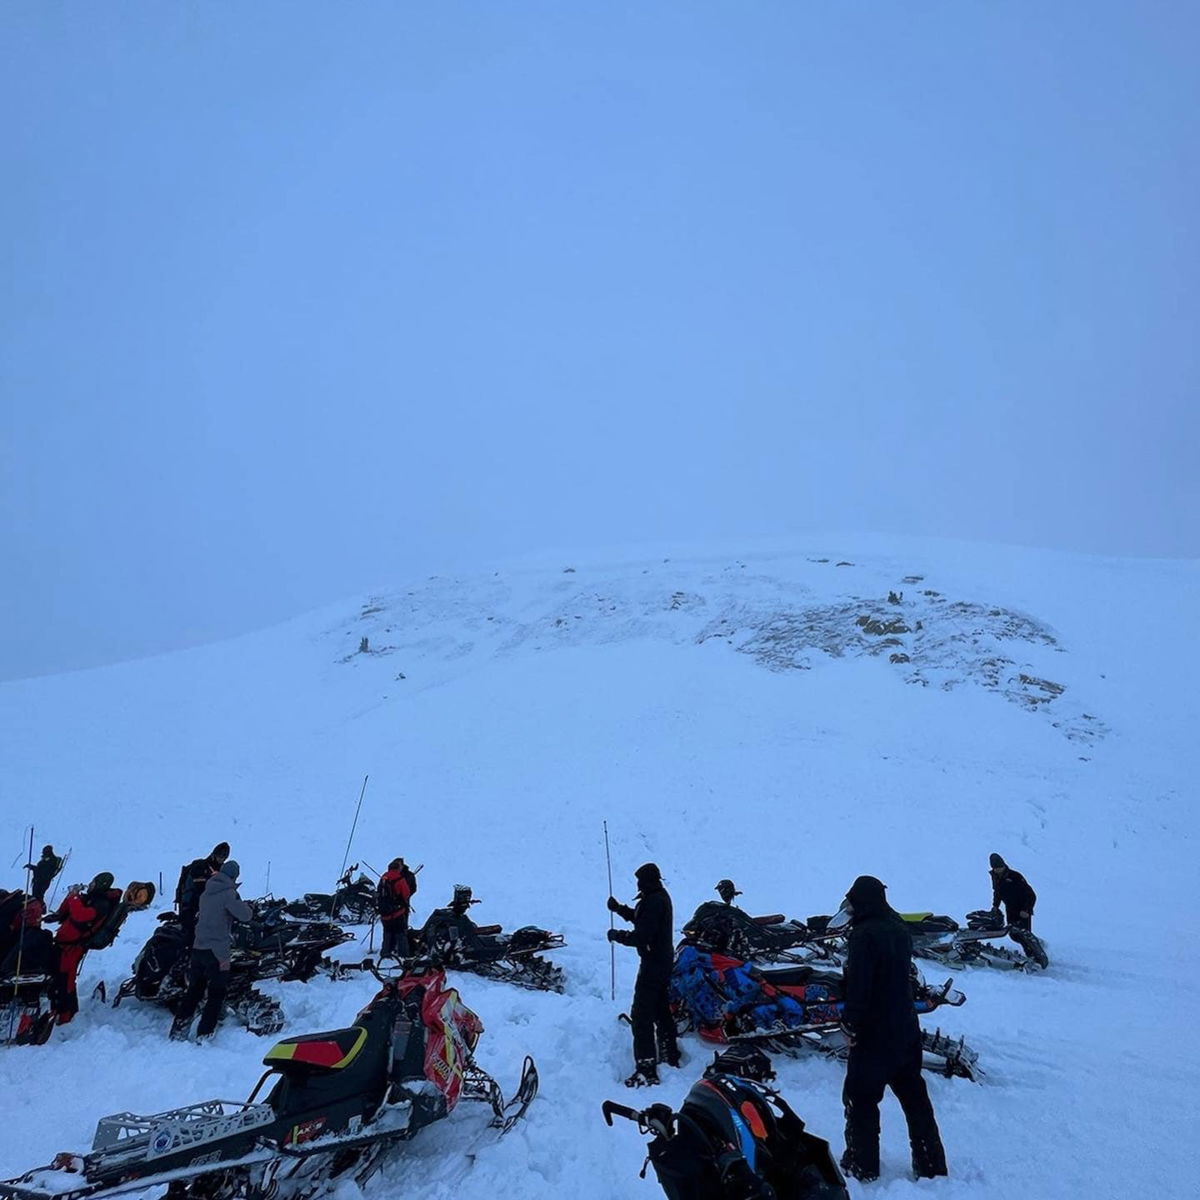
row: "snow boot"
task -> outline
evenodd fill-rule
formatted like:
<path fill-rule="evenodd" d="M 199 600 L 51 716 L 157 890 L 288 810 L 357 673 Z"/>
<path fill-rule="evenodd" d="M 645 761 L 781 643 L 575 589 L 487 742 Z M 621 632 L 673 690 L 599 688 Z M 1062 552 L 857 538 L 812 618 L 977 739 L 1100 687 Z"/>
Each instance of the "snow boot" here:
<path fill-rule="evenodd" d="M 657 1064 L 652 1060 L 647 1060 L 638 1063 L 635 1070 L 624 1082 L 626 1087 L 656 1086 L 660 1083 L 656 1068 Z"/>
<path fill-rule="evenodd" d="M 840 1158 L 840 1165 L 844 1173 L 861 1182 L 872 1182 L 879 1178 L 878 1168 L 873 1170 L 860 1166 L 854 1159 L 848 1150 Z"/>

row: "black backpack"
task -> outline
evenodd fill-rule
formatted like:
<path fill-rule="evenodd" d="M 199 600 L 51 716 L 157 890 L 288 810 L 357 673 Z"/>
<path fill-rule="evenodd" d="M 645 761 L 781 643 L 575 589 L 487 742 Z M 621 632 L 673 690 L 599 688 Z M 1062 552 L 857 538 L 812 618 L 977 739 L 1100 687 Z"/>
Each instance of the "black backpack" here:
<path fill-rule="evenodd" d="M 772 1197 L 782 1200 L 850 1200 L 845 1183 L 826 1142 L 807 1133 L 803 1122 L 777 1093 L 756 1082 L 731 1075 L 716 1074 L 693 1086 L 676 1116 L 672 1136 L 658 1135 L 649 1146 L 649 1158 L 665 1194 L 672 1200 L 736 1200 Z"/>

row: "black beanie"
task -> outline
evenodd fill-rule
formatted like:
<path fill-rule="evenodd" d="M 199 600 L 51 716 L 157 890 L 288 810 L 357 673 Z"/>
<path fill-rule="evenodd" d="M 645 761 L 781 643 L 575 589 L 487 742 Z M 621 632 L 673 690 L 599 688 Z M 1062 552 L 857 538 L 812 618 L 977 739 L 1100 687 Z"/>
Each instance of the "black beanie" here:
<path fill-rule="evenodd" d="M 1003 858 L 997 853 L 992 853 L 989 857 L 989 864 L 992 869 L 1006 869 L 1007 865 Z"/>
<path fill-rule="evenodd" d="M 226 842 L 220 842 L 214 848 L 211 857 L 213 858 L 228 859 L 230 852 L 230 845 Z"/>

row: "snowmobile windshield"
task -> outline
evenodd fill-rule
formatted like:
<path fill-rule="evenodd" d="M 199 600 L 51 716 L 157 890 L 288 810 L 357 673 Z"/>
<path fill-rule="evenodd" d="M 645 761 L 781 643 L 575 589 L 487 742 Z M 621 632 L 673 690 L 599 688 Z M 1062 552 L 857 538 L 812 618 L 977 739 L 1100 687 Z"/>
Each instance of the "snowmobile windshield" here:
<path fill-rule="evenodd" d="M 854 912 L 852 903 L 846 898 L 839 909 L 829 921 L 827 928 L 833 930 L 848 928 L 852 920 Z"/>

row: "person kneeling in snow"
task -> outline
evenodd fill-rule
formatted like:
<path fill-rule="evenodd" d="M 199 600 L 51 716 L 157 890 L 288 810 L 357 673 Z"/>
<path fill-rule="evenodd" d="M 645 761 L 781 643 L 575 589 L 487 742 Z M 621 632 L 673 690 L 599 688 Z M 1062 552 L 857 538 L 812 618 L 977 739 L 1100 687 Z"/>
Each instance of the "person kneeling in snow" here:
<path fill-rule="evenodd" d="M 222 1015 L 231 964 L 232 946 L 232 926 L 235 921 L 248 922 L 254 917 L 252 907 L 237 895 L 237 881 L 240 868 L 236 861 L 228 858 L 208 880 L 201 895 L 189 968 L 189 985 L 171 1028 L 170 1037 L 175 1040 L 187 1039 L 191 1022 L 202 997 L 205 1002 L 197 1032 L 198 1039 L 212 1036 Z"/>
<path fill-rule="evenodd" d="M 673 913 L 671 900 L 663 885 L 659 868 L 655 863 L 646 863 L 634 873 L 639 889 L 636 907 L 625 906 L 610 895 L 607 904 L 610 911 L 633 923 L 633 931 L 608 930 L 608 941 L 636 947 L 640 961 L 631 1010 L 635 1071 L 624 1081 L 628 1087 L 658 1084 L 657 1066 L 660 1061 L 674 1067 L 679 1065 L 675 1023 L 669 1007 L 669 985 L 673 962 Z"/>

